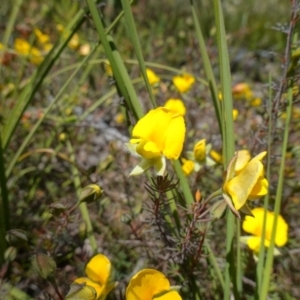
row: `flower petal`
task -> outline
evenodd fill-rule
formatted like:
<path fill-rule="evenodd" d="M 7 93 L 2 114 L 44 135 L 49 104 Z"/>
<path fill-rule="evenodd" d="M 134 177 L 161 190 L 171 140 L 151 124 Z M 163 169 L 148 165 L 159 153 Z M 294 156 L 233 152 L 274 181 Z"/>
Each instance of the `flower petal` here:
<path fill-rule="evenodd" d="M 78 278 L 73 282 L 76 284 L 82 284 L 83 286 L 82 290 L 79 291 L 80 295 L 76 294 L 77 298 L 74 299 L 99 299 L 104 289 L 104 286 L 102 286 L 98 283 L 93 281 L 90 279 L 86 277 L 80 277 L 82 278 Z M 95 291 L 97 295 L 97 297 L 95 298 L 93 298 L 94 293 L 92 292 Z M 87 288 L 89 287 L 93 288 L 91 289 Z M 82 298 L 81 298 L 77 296 L 82 296 Z"/>
<path fill-rule="evenodd" d="M 182 300 L 182 299 L 178 292 L 176 291 L 171 291 L 166 293 L 161 296 L 157 297 L 155 297 L 155 300 L 157 299 L 158 300 Z"/>
<path fill-rule="evenodd" d="M 169 109 L 173 114 L 178 115 L 176 114 L 184 116 L 186 113 L 186 108 L 182 100 L 178 99 L 175 99 L 171 98 L 167 100 L 164 106 L 165 107 Z"/>
<path fill-rule="evenodd" d="M 224 189 L 231 197 L 235 207 L 238 210 L 244 205 L 250 194 L 258 179 L 263 172 L 263 166 L 261 162 L 256 159 L 252 159 L 247 165 L 241 172 L 238 176 L 235 177 L 225 184 Z"/>
<path fill-rule="evenodd" d="M 235 166 L 235 172 L 238 174 L 247 164 L 250 161 L 251 157 L 250 152 L 247 150 L 240 150 L 236 152 L 238 153 L 237 160 Z"/>
<path fill-rule="evenodd" d="M 105 285 L 108 280 L 110 276 L 111 270 L 111 265 L 110 261 L 105 255 L 101 254 L 97 254 L 90 260 L 86 266 L 85 271 L 86 275 L 92 280 L 101 284 L 101 285 Z"/>
<path fill-rule="evenodd" d="M 154 142 L 145 140 L 143 140 L 137 145 L 136 149 L 137 153 L 143 157 L 147 159 L 149 159 L 161 156 L 161 152 L 160 150 Z"/>
<path fill-rule="evenodd" d="M 130 281 L 128 286 L 126 290 L 126 300 L 152 300 L 154 296 L 162 292 L 170 290 L 170 284 L 168 280 L 164 274 L 154 269 L 144 269 L 135 275 L 134 275 Z"/>
<path fill-rule="evenodd" d="M 165 143 L 163 151 L 163 154 L 169 159 L 178 159 L 182 151 L 185 135 L 185 131 L 186 131 L 184 119 L 183 117 L 178 115 L 178 116 L 173 117 L 166 131 L 165 132 Z"/>
<path fill-rule="evenodd" d="M 163 151 L 165 144 L 165 133 L 170 124 L 172 120 L 172 113 L 168 109 L 163 107 L 159 107 L 159 108 L 151 110 L 143 117 L 139 120 L 133 129 L 132 134 L 132 138 L 139 138 L 143 140 L 150 141 L 156 144 L 157 147 L 162 151 Z"/>

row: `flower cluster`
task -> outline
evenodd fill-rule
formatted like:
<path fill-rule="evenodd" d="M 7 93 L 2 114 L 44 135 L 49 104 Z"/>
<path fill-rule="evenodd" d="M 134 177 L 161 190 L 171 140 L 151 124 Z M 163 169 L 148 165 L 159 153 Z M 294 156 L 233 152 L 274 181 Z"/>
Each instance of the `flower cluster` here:
<path fill-rule="evenodd" d="M 214 152 L 213 153 L 211 148 L 212 148 L 211 144 L 206 144 L 206 139 L 203 139 L 199 141 L 194 145 L 193 151 L 188 151 L 187 154 L 188 159 L 183 158 L 181 159 L 183 172 L 187 176 L 191 174 L 193 171 L 198 172 L 203 166 L 207 166 L 209 167 L 214 166 L 219 159 L 218 157 L 216 161 L 213 156 Z"/>
<path fill-rule="evenodd" d="M 109 281 L 111 273 L 111 264 L 109 259 L 105 255 L 101 254 L 97 254 L 88 262 L 85 268 L 86 277 L 82 277 L 78 278 L 71 284 L 69 293 L 67 294 L 66 299 L 72 300 L 79 299 L 87 299 L 94 300 L 105 299 L 106 295 L 116 286 L 116 283 L 110 283 Z"/>
<path fill-rule="evenodd" d="M 78 278 L 71 284 L 69 293 L 66 295 L 66 299 L 73 300 L 81 299 L 98 300 L 104 300 L 108 294 L 117 284 L 116 282 L 109 283 L 109 280 L 111 272 L 111 264 L 108 258 L 102 254 L 97 254 L 87 263 L 85 270 L 87 277 Z M 132 277 L 126 289 L 126 300 L 150 300 L 154 299 L 169 300 L 180 300 L 182 299 L 177 291 L 178 287 L 171 287 L 169 281 L 164 274 L 154 269 L 143 269 Z"/>

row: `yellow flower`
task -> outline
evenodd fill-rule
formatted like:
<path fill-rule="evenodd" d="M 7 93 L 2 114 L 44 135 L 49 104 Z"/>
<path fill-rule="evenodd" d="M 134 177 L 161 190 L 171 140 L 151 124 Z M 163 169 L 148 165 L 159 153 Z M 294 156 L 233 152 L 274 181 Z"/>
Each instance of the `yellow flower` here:
<path fill-rule="evenodd" d="M 195 144 L 193 151 L 195 160 L 198 162 L 202 162 L 206 157 L 206 139 L 203 139 L 199 141 Z"/>
<path fill-rule="evenodd" d="M 186 113 L 186 108 L 184 104 L 180 99 L 175 99 L 171 98 L 167 100 L 164 106 L 165 107 L 169 109 L 172 113 L 184 116 Z"/>
<path fill-rule="evenodd" d="M 192 166 L 191 162 L 193 162 L 194 169 L 192 169 L 196 172 L 197 172 L 205 165 L 209 167 L 213 166 L 217 163 L 209 156 L 211 149 L 211 144 L 206 144 L 206 139 L 202 139 L 195 144 L 194 147 L 193 151 L 187 151 L 187 156 L 189 161 L 186 161 L 182 160 L 183 164 L 182 168 L 185 174 L 188 175 L 193 171 L 191 169 L 189 173 L 188 171 Z"/>
<path fill-rule="evenodd" d="M 113 73 L 112 68 L 109 61 L 107 60 L 106 59 L 103 63 L 103 66 L 106 74 L 111 77 L 113 76 Z"/>
<path fill-rule="evenodd" d="M 148 112 L 144 117 L 139 120 L 133 129 L 132 134 L 132 138 L 127 146 L 131 151 L 136 153 L 143 158 L 140 164 L 134 168 L 130 175 L 139 175 L 152 166 L 154 166 L 158 175 L 163 176 L 166 166 L 165 158 L 175 160 L 180 156 L 183 146 L 185 135 L 185 125 L 183 116 L 175 115 L 168 109 L 164 107 L 159 107 Z"/>
<path fill-rule="evenodd" d="M 229 204 L 230 200 L 233 202 L 235 210 L 241 209 L 246 203 L 246 199 L 254 200 L 263 196 L 267 194 L 268 190 L 268 182 L 266 178 L 264 178 L 264 167 L 261 161 L 267 153 L 263 152 L 256 156 L 251 160 L 245 164 L 241 171 L 236 173 L 235 168 L 236 163 L 238 159 L 238 152 L 234 157 L 229 164 L 226 177 L 225 182 L 223 186 L 223 195 L 225 200 Z"/>
<path fill-rule="evenodd" d="M 253 235 L 253 236 L 245 238 L 249 248 L 255 252 L 258 252 L 259 250 L 262 234 L 265 209 L 263 208 L 256 208 L 250 211 L 254 216 L 246 216 L 242 226 L 244 231 Z M 283 246 L 287 243 L 288 239 L 288 225 L 285 221 L 281 215 L 278 215 L 276 231 L 275 238 L 275 245 L 279 247 Z M 274 217 L 274 213 L 267 210 L 266 213 L 266 224 L 265 239 L 264 243 L 265 247 L 269 247 L 272 234 L 273 230 Z"/>
<path fill-rule="evenodd" d="M 160 82 L 160 77 L 157 76 L 152 70 L 147 68 L 146 71 L 147 75 L 150 85 L 154 85 Z"/>
<path fill-rule="evenodd" d="M 72 37 L 68 43 L 68 47 L 74 50 L 75 50 L 79 47 L 80 41 L 79 35 L 76 33 L 74 33 Z"/>
<path fill-rule="evenodd" d="M 250 87 L 247 83 L 240 83 L 236 85 L 232 88 L 232 93 L 233 95 L 236 99 L 240 99 L 244 98 L 247 100 L 251 100 L 253 97 L 253 93 Z"/>
<path fill-rule="evenodd" d="M 90 260 L 86 266 L 85 271 L 87 277 L 77 278 L 71 286 L 70 290 L 65 299 L 87 299 L 92 300 L 105 299 L 106 295 L 114 288 L 116 284 L 114 283 L 108 284 L 111 272 L 111 264 L 109 260 L 105 255 L 101 254 L 97 254 Z"/>
<path fill-rule="evenodd" d="M 250 102 L 250 105 L 254 107 L 256 107 L 261 106 L 262 100 L 261 98 L 255 97 L 257 98 L 253 98 Z"/>
<path fill-rule="evenodd" d="M 213 160 L 217 163 L 221 164 L 223 163 L 223 159 L 222 154 L 221 154 L 215 150 L 214 151 L 213 149 L 209 151 L 209 154 Z"/>
<path fill-rule="evenodd" d="M 14 49 L 20 54 L 26 56 L 28 56 L 31 63 L 35 64 L 39 64 L 42 62 L 43 58 L 42 54 L 41 53 L 37 48 L 32 46 L 25 40 L 20 38 L 16 38 L 14 44 Z"/>
<path fill-rule="evenodd" d="M 194 161 L 183 158 L 181 159 L 182 165 L 182 169 L 186 177 L 187 176 L 188 176 L 194 171 L 195 165 Z"/>
<path fill-rule="evenodd" d="M 126 300 L 150 300 L 154 299 L 161 300 L 181 300 L 182 298 L 176 290 L 172 290 L 172 288 L 169 281 L 164 274 L 154 269 L 143 269 L 132 277 L 126 290 Z"/>
<path fill-rule="evenodd" d="M 173 83 L 179 92 L 182 93 L 187 92 L 192 86 L 195 82 L 195 77 L 189 74 L 184 74 L 182 75 L 178 75 L 173 77 L 172 82 L 173 80 Z"/>
<path fill-rule="evenodd" d="M 42 33 L 37 27 L 36 29 L 35 27 L 34 32 L 37 38 L 39 43 L 42 44 L 48 44 L 50 40 L 50 39 L 49 35 Z"/>
<path fill-rule="evenodd" d="M 235 121 L 237 118 L 239 114 L 239 111 L 237 109 L 233 109 L 233 120 Z"/>

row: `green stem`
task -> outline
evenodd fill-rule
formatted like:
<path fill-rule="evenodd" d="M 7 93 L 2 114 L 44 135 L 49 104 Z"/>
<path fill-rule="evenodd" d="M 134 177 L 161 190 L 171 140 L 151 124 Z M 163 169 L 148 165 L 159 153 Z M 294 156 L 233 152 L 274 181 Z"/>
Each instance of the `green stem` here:
<path fill-rule="evenodd" d="M 266 218 L 269 202 L 269 192 L 264 198 L 264 215 L 262 232 L 259 255 L 256 272 L 255 298 L 258 299 L 259 292 L 261 288 L 263 271 L 264 267 L 265 247 L 264 243 L 265 239 L 266 223 Z M 270 182 L 271 168 L 271 155 L 272 133 L 272 84 L 271 86 L 272 80 L 271 73 L 269 73 L 269 85 L 268 118 L 268 134 L 267 138 L 268 142 L 268 151 L 266 173 L 266 177 L 269 183 Z"/>
<path fill-rule="evenodd" d="M 97 252 L 97 244 L 93 231 L 93 229 L 91 221 L 87 207 L 87 204 L 83 201 L 79 206 L 82 217 L 86 224 L 87 228 L 87 235 L 89 239 L 90 243 L 92 249 L 94 254 Z M 71 167 L 72 171 L 73 178 L 74 184 L 75 187 L 78 201 L 80 197 L 81 183 L 78 169 L 76 168 L 75 163 L 76 162 L 75 153 L 72 145 L 69 139 L 67 142 L 67 147 L 70 154 L 70 159 L 73 163 Z"/>
<path fill-rule="evenodd" d="M 293 79 L 289 79 L 288 86 L 287 100 L 286 115 L 286 120 L 285 125 L 284 136 L 282 144 L 281 160 L 280 167 L 278 177 L 277 187 L 275 200 L 274 215 L 274 220 L 270 244 L 268 248 L 266 261 L 263 276 L 261 289 L 259 293 L 259 299 L 263 300 L 267 299 L 268 292 L 270 284 L 270 277 L 271 275 L 274 256 L 273 253 L 275 245 L 275 239 L 277 224 L 278 217 L 280 213 L 281 203 L 283 191 L 285 161 L 289 135 L 290 123 L 292 111 L 293 89 Z"/>
<path fill-rule="evenodd" d="M 223 14 L 222 12 L 220 0 L 214 0 L 214 11 L 216 23 L 218 48 L 219 54 L 219 60 L 221 83 L 221 88 L 223 100 L 222 103 L 222 120 L 223 146 L 224 168 L 226 168 L 230 160 L 234 154 L 234 134 L 232 112 L 233 107 L 232 103 L 231 84 L 231 78 L 229 60 L 226 37 Z M 230 298 L 231 290 L 231 281 L 235 286 L 237 281 L 243 278 L 235 278 L 236 274 L 235 269 L 235 255 L 233 246 L 234 242 L 234 238 L 235 218 L 231 211 L 228 210 L 226 224 L 226 254 L 225 277 L 225 281 L 224 300 L 228 300 Z M 233 288 L 235 299 L 239 299 L 239 296 L 235 287 L 234 290 Z"/>

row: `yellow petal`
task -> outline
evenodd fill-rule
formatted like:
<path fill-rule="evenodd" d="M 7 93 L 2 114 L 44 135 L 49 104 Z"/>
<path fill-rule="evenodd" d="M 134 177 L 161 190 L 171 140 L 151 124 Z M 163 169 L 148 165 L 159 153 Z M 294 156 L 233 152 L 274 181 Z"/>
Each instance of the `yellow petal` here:
<path fill-rule="evenodd" d="M 256 236 L 261 238 L 263 228 L 264 212 L 265 212 L 264 208 L 256 208 L 251 211 L 254 217 L 246 216 L 242 226 L 243 226 L 243 230 Z M 277 221 L 277 227 L 275 237 L 275 244 L 279 247 L 283 246 L 287 243 L 288 239 L 288 225 L 285 221 L 281 215 L 279 215 Z M 270 241 L 273 229 L 274 217 L 274 213 L 267 210 L 266 215 L 266 226 L 265 239 L 268 241 Z M 265 245 L 268 246 L 268 243 L 265 241 Z"/>
<path fill-rule="evenodd" d="M 193 151 L 194 153 L 194 157 L 196 161 L 201 162 L 205 159 L 206 155 L 206 139 L 201 139 L 203 140 L 198 141 L 194 147 Z"/>
<path fill-rule="evenodd" d="M 156 84 L 160 82 L 160 78 L 150 69 L 146 69 L 146 72 L 150 85 L 152 85 Z"/>
<path fill-rule="evenodd" d="M 171 98 L 167 100 L 164 106 L 165 107 L 169 109 L 172 113 L 176 115 L 176 114 L 184 116 L 186 113 L 186 108 L 182 100 L 178 99 L 175 99 Z"/>
<path fill-rule="evenodd" d="M 252 159 L 247 165 L 241 172 L 238 176 L 235 177 L 225 184 L 224 188 L 225 192 L 229 194 L 231 197 L 235 207 L 238 210 L 244 205 L 250 194 L 258 179 L 263 172 L 263 166 L 261 162 L 256 159 Z"/>
<path fill-rule="evenodd" d="M 147 159 L 149 159 L 161 156 L 161 151 L 154 142 L 145 140 L 142 140 L 138 145 L 136 148 L 137 153 L 143 157 Z"/>
<path fill-rule="evenodd" d="M 183 158 L 181 160 L 183 164 L 182 165 L 182 169 L 185 175 L 185 176 L 189 176 L 194 170 L 195 166 L 195 164 L 192 160 L 188 160 Z"/>
<path fill-rule="evenodd" d="M 183 93 L 189 90 L 194 83 L 195 82 L 195 78 L 192 75 L 188 74 L 184 74 L 182 75 L 174 76 L 172 80 L 173 82 L 173 83 L 179 92 Z"/>
<path fill-rule="evenodd" d="M 132 134 L 133 139 L 136 138 L 143 140 L 151 141 L 155 143 L 160 150 L 163 151 L 165 144 L 165 134 L 166 130 L 169 126 L 172 120 L 172 114 L 167 108 L 159 107 L 159 108 L 151 110 L 143 117 L 139 120 L 133 129 Z"/>
<path fill-rule="evenodd" d="M 130 281 L 128 286 L 126 290 L 126 300 L 152 300 L 154 296 L 162 292 L 170 290 L 170 284 L 168 280 L 163 273 L 153 269 L 144 269 L 135 275 L 134 275 Z"/>
<path fill-rule="evenodd" d="M 167 159 L 178 159 L 182 151 L 185 135 L 186 127 L 185 129 L 185 124 L 183 116 L 178 115 L 173 117 L 166 131 L 165 132 L 165 143 L 163 151 L 163 153 Z"/>
<path fill-rule="evenodd" d="M 260 177 L 259 178 L 257 182 L 254 186 L 249 195 L 248 199 L 253 200 L 254 200 L 263 196 L 267 194 L 268 192 L 268 182 L 266 178 Z"/>
<path fill-rule="evenodd" d="M 111 268 L 111 264 L 109 260 L 105 255 L 101 254 L 97 254 L 90 260 L 86 266 L 85 271 L 86 275 L 92 280 L 96 282 L 98 282 L 102 285 L 105 285 L 108 280 L 110 276 Z"/>
<path fill-rule="evenodd" d="M 235 166 L 235 172 L 238 174 L 247 164 L 250 161 L 251 157 L 250 152 L 247 150 L 239 150 L 238 153 L 237 160 Z"/>
<path fill-rule="evenodd" d="M 155 300 L 157 299 L 158 300 L 180 300 L 182 299 L 178 292 L 176 291 L 171 291 L 169 292 L 164 294 L 164 295 L 157 297 L 155 297 Z"/>
<path fill-rule="evenodd" d="M 84 284 L 89 287 L 92 287 L 95 291 L 97 295 L 97 296 L 95 299 L 98 299 L 101 295 L 104 289 L 104 286 L 102 286 L 98 283 L 93 281 L 88 278 L 84 277 L 80 277 L 82 278 L 77 278 L 74 282 L 78 284 Z M 89 289 L 85 289 L 83 285 L 83 289 L 84 290 L 80 291 L 80 296 L 81 294 L 83 295 L 87 297 L 88 298 L 77 298 L 80 299 L 93 299 L 95 298 L 92 298 L 92 291 Z M 76 296 L 78 296 L 77 294 Z"/>

